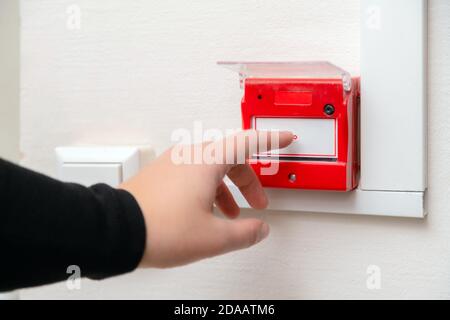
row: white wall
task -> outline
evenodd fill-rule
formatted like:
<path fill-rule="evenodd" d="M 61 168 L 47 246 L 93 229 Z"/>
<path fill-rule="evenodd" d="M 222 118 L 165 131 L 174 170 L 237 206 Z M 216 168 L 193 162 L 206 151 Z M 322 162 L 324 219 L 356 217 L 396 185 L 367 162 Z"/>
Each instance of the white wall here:
<path fill-rule="evenodd" d="M 19 3 L 15 0 L 1 0 L 0 3 L 0 157 L 16 162 L 19 158 L 19 64 Z"/>
<path fill-rule="evenodd" d="M 19 3 L 15 0 L 0 0 L 0 158 L 6 159 L 10 161 L 19 161 L 19 135 L 20 131 L 19 120 L 19 97 L 20 93 L 19 88 L 19 63 L 20 59 L 19 54 L 20 33 L 19 12 Z M 0 293 L 0 300 L 10 299 L 14 299 L 18 298 L 17 292 L 12 293 Z"/>
<path fill-rule="evenodd" d="M 300 60 L 323 59 L 332 61 L 356 75 L 359 70 L 359 0 L 244 1 L 234 0 L 222 1 L 200 0 L 186 1 L 86 1 L 66 1 L 22 0 L 22 129 L 21 143 L 25 165 L 49 174 L 54 174 L 54 146 L 80 143 L 101 144 L 151 143 L 160 151 L 170 145 L 170 134 L 174 128 L 191 128 L 193 120 L 203 120 L 206 127 L 232 128 L 240 125 L 240 94 L 236 75 L 214 65 L 217 60 Z M 446 0 L 430 0 L 429 171 L 428 218 L 423 220 L 324 214 L 297 214 L 278 212 L 261 213 L 273 228 L 270 238 L 254 248 L 172 270 L 146 270 L 98 283 L 85 280 L 82 290 L 69 292 L 63 284 L 22 291 L 23 298 L 371 298 L 450 298 L 450 124 L 450 35 L 450 2 Z M 80 31 L 66 28 L 66 8 L 72 4 L 78 4 L 82 11 Z M 368 290 L 366 286 L 366 268 L 373 263 L 381 268 L 381 290 Z"/>

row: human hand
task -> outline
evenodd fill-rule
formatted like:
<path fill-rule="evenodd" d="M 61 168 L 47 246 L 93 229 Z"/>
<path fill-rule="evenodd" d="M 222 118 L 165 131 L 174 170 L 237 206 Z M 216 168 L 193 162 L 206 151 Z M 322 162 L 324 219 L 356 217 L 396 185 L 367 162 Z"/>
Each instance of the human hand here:
<path fill-rule="evenodd" d="M 269 232 L 269 226 L 261 220 L 252 218 L 236 219 L 239 215 L 239 208 L 223 180 L 226 175 L 232 180 L 252 207 L 258 209 L 264 209 L 269 202 L 256 175 L 249 165 L 233 163 L 225 164 L 176 164 L 173 160 L 173 149 L 169 149 L 141 171 L 134 177 L 119 186 L 133 195 L 139 204 L 145 218 L 147 234 L 146 248 L 140 266 L 145 267 L 171 267 L 185 264 L 231 251 L 249 247 L 266 238 Z M 292 141 L 294 136 L 289 131 L 273 135 L 268 132 L 244 131 L 211 144 L 233 145 L 233 149 L 224 148 L 224 159 L 231 151 L 235 154 L 245 153 L 245 160 L 251 151 L 263 139 L 268 142 L 266 149 L 287 147 Z M 226 218 L 213 215 L 214 203 L 222 212 Z M 244 144 L 229 144 L 239 138 L 246 140 Z M 191 150 L 210 144 L 209 143 L 189 146 Z M 278 143 L 274 143 L 274 137 L 279 138 Z M 231 157 L 236 161 L 237 157 Z"/>

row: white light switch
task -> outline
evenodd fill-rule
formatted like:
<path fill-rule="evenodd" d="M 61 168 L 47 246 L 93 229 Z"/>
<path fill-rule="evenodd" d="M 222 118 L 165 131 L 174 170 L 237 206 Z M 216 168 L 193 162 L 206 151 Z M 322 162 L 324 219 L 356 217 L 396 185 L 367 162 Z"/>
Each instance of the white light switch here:
<path fill-rule="evenodd" d="M 79 183 L 88 186 L 98 183 L 105 183 L 115 187 L 119 185 L 123 181 L 122 174 L 122 168 L 121 164 L 102 164 L 88 163 L 84 164 L 80 163 L 70 163 L 62 165 L 61 171 L 60 179 L 66 181 L 70 181 Z"/>
<path fill-rule="evenodd" d="M 55 150 L 57 155 L 58 163 L 58 175 L 61 180 L 69 182 L 74 182 L 88 186 L 97 183 L 105 183 L 115 187 L 138 172 L 140 167 L 140 149 L 136 147 L 60 147 Z"/>
<path fill-rule="evenodd" d="M 298 118 L 281 118 L 255 117 L 253 120 L 253 128 L 259 130 L 291 131 L 294 135 L 294 141 L 290 146 L 276 151 L 272 151 L 272 153 L 287 157 L 336 157 L 337 153 L 336 146 L 336 128 L 334 119 L 320 119 Z"/>

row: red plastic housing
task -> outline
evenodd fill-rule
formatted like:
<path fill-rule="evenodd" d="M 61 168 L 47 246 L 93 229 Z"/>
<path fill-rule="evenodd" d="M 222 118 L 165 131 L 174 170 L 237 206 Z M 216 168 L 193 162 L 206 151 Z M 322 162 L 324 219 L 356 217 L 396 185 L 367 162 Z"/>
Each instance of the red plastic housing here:
<path fill-rule="evenodd" d="M 335 153 L 324 157 L 286 157 L 281 154 L 272 161 L 278 161 L 279 169 L 275 175 L 261 175 L 261 168 L 269 166 L 266 159 L 262 161 L 261 155 L 254 155 L 249 161 L 263 185 L 267 187 L 324 190 L 349 191 L 357 187 L 359 171 L 359 143 L 358 139 L 359 131 L 359 78 L 352 79 L 352 87 L 349 91 L 344 90 L 342 81 L 338 79 L 280 79 L 246 78 L 245 83 L 245 89 L 241 107 L 242 111 L 243 129 L 256 129 L 256 118 L 297 118 L 320 119 L 334 119 L 335 140 Z M 334 112 L 330 115 L 326 114 L 323 108 L 327 105 L 334 106 Z"/>

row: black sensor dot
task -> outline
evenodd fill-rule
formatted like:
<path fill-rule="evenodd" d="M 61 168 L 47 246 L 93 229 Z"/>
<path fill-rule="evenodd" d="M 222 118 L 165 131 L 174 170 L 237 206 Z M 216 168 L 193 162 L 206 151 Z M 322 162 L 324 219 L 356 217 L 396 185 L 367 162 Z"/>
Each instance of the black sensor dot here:
<path fill-rule="evenodd" d="M 324 107 L 324 113 L 327 115 L 331 116 L 335 111 L 335 107 L 331 104 L 326 104 Z"/>

